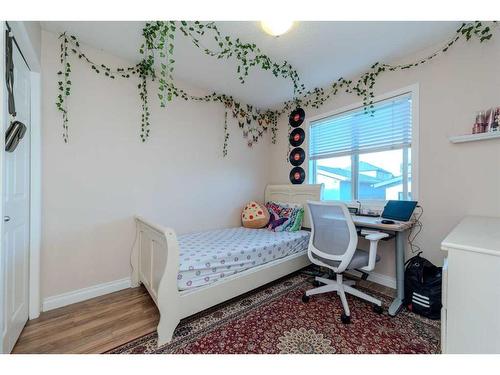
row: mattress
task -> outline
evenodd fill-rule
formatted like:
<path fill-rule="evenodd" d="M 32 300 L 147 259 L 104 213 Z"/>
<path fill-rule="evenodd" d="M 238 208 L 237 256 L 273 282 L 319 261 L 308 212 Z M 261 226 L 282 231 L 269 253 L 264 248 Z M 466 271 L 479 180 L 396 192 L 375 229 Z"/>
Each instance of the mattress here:
<path fill-rule="evenodd" d="M 178 290 L 185 290 L 202 286 L 213 283 L 224 278 L 257 266 L 294 254 L 301 252 L 307 249 L 310 233 L 306 231 L 288 232 L 273 232 L 266 229 L 252 229 L 239 227 L 185 234 L 178 237 L 180 249 L 178 281 Z"/>

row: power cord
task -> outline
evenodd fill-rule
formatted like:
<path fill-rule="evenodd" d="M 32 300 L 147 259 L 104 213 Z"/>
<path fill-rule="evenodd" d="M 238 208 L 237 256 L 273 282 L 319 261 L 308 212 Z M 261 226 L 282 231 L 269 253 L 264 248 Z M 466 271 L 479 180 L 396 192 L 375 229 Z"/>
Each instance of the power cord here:
<path fill-rule="evenodd" d="M 413 255 L 421 250 L 420 246 L 414 243 L 415 240 L 422 230 L 423 226 L 423 224 L 420 220 L 424 212 L 423 207 L 419 205 L 415 207 L 420 209 L 418 213 L 416 213 L 415 223 L 413 227 L 411 229 L 408 235 L 408 242 Z"/>

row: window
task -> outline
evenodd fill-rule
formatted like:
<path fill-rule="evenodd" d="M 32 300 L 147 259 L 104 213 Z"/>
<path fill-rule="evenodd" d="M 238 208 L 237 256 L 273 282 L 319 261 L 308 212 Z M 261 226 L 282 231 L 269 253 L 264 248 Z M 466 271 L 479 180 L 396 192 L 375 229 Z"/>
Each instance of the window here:
<path fill-rule="evenodd" d="M 310 122 L 310 146 L 309 144 L 310 179 L 312 183 L 321 183 L 325 185 L 324 200 L 411 200 L 411 150 L 412 128 L 412 104 L 411 93 L 374 103 L 374 113 L 365 113 L 364 107 Z"/>

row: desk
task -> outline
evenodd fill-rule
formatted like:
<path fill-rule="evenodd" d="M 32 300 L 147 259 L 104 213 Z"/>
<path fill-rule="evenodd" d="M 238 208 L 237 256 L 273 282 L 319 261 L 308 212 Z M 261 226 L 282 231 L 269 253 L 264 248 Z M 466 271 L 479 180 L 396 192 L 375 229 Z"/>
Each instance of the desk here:
<path fill-rule="evenodd" d="M 407 238 L 407 231 L 413 227 L 414 222 L 397 222 L 394 224 L 382 224 L 380 217 L 372 217 L 352 215 L 353 221 L 357 228 L 376 229 L 385 232 L 395 233 L 395 252 L 396 274 L 396 282 L 397 296 L 391 304 L 388 310 L 390 316 L 395 316 L 399 312 L 402 306 L 404 298 L 404 292 L 405 250 L 405 238 Z"/>

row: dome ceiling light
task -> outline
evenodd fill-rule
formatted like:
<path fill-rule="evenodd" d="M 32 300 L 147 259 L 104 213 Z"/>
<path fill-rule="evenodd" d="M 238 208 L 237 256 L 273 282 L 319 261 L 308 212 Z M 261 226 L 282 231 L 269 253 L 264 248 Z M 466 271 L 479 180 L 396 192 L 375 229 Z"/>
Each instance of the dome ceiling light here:
<path fill-rule="evenodd" d="M 280 20 L 276 20 L 272 21 L 261 21 L 261 26 L 264 31 L 269 35 L 277 37 L 289 31 L 293 25 L 294 21 Z"/>

